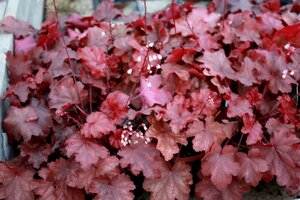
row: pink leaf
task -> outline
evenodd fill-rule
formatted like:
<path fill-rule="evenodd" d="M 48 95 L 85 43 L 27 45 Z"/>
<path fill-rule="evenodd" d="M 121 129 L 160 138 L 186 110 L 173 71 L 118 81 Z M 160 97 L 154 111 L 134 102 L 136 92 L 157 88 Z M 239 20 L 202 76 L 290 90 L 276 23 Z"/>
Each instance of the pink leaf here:
<path fill-rule="evenodd" d="M 190 190 L 190 186 L 193 182 L 191 172 L 191 167 L 183 162 L 176 162 L 174 166 L 170 170 L 165 163 L 162 167 L 162 173 L 160 178 L 152 179 L 146 179 L 143 184 L 143 188 L 147 191 L 151 192 L 151 199 L 156 200 L 184 200 L 188 199 Z"/>
<path fill-rule="evenodd" d="M 104 52 L 104 51 L 97 47 L 86 47 L 78 49 L 78 56 L 82 61 L 82 63 L 86 66 L 93 77 L 98 78 L 102 78 L 107 76 L 108 71 L 108 67 L 106 63 L 106 55 Z"/>
<path fill-rule="evenodd" d="M 202 88 L 204 89 L 197 90 L 191 93 L 191 104 L 193 107 L 194 113 L 199 115 L 214 116 L 217 112 L 221 104 L 221 98 L 219 94 L 207 88 Z"/>
<path fill-rule="evenodd" d="M 113 125 L 112 121 L 107 118 L 106 114 L 105 114 L 101 112 L 94 112 L 87 116 L 86 121 L 86 122 L 81 129 L 81 134 L 88 138 L 92 138 L 90 137 L 96 138 L 100 138 L 104 136 L 102 135 L 106 135 L 110 133 L 111 132 L 115 131 L 116 127 Z"/>
<path fill-rule="evenodd" d="M 205 177 L 206 176 L 211 175 L 211 180 L 214 185 L 219 189 L 221 190 L 226 188 L 232 181 L 232 176 L 237 176 L 240 172 L 240 166 L 235 157 L 237 152 L 236 150 L 233 146 L 227 145 L 222 149 L 219 145 L 215 145 L 209 153 L 203 158 L 202 163 L 202 167 L 201 171 Z"/>
<path fill-rule="evenodd" d="M 143 77 L 141 77 L 140 84 L 141 84 L 140 89 L 140 95 L 142 96 L 143 102 L 144 107 L 149 107 L 155 105 L 153 104 L 165 105 L 171 101 L 173 99 L 172 98 L 171 94 L 164 89 L 162 88 L 160 88 L 162 81 L 161 82 L 161 77 L 158 75 L 152 75 L 147 78 Z"/>
<path fill-rule="evenodd" d="M 300 161 L 299 157 L 300 153 L 300 148 L 299 144 L 300 140 L 293 134 L 285 131 L 281 130 L 273 133 L 270 140 L 270 144 L 265 145 L 261 144 L 255 146 L 261 151 L 263 155 L 263 159 L 267 161 L 270 172 L 272 175 L 276 175 L 276 180 L 279 186 L 287 186 L 287 188 L 294 188 L 294 186 L 299 184 L 300 176 L 300 171 L 298 166 Z"/>
<path fill-rule="evenodd" d="M 26 36 L 34 32 L 34 28 L 30 25 L 27 23 L 14 18 L 15 17 L 9 16 L 6 17 L 0 21 L 0 31 L 3 32 L 12 33 L 18 38 L 21 36 Z"/>
<path fill-rule="evenodd" d="M 192 142 L 193 144 L 193 149 L 196 151 L 204 151 L 208 152 L 213 145 L 216 144 L 221 145 L 221 144 L 227 136 L 227 131 L 231 132 L 230 131 L 230 126 L 214 121 L 214 117 L 207 117 L 205 120 L 205 124 L 201 121 L 196 120 L 190 125 L 188 130 L 187 133 L 188 136 L 195 136 Z"/>
<path fill-rule="evenodd" d="M 36 42 L 33 35 L 30 35 L 22 39 L 15 39 L 14 42 L 15 47 L 15 51 L 17 54 L 23 52 L 26 54 L 27 52 L 31 50 L 35 47 L 36 47 Z"/>
<path fill-rule="evenodd" d="M 186 98 L 182 95 L 176 95 L 173 100 L 173 101 L 167 104 L 166 111 L 166 118 L 171 120 L 170 122 L 170 126 L 172 130 L 175 134 L 178 134 L 179 133 L 181 129 L 185 128 L 188 122 L 192 121 L 193 117 L 192 113 L 187 109 L 189 103 Z"/>
<path fill-rule="evenodd" d="M 232 117 L 240 116 L 238 117 L 240 117 L 246 114 L 253 116 L 252 106 L 251 105 L 248 99 L 246 99 L 233 93 L 230 93 L 230 96 L 228 96 L 229 100 L 228 99 L 229 105 L 227 113 L 227 116 L 231 118 Z"/>
<path fill-rule="evenodd" d="M 248 136 L 246 141 L 247 145 L 251 145 L 256 143 L 262 139 L 263 137 L 263 133 L 261 124 L 252 117 L 251 117 L 248 115 L 244 115 L 243 117 L 243 121 L 244 125 L 241 130 L 244 133 L 248 133 Z"/>
<path fill-rule="evenodd" d="M 231 67 L 231 63 L 230 62 L 227 58 L 223 49 L 213 52 L 205 51 L 203 56 L 197 59 L 197 61 L 201 62 L 204 64 L 200 66 L 203 68 L 207 69 L 209 70 L 204 70 L 205 75 L 212 76 L 219 76 L 222 78 L 227 78 L 235 80 L 237 78 L 234 71 Z"/>
<path fill-rule="evenodd" d="M 245 182 L 250 184 L 254 187 L 257 186 L 262 177 L 263 173 L 267 171 L 268 169 L 268 164 L 262 157 L 262 155 L 258 149 L 254 148 L 252 148 L 248 153 L 248 155 L 244 153 L 241 152 L 237 153 L 237 159 L 241 166 L 241 169 L 239 177 L 245 179 Z"/>

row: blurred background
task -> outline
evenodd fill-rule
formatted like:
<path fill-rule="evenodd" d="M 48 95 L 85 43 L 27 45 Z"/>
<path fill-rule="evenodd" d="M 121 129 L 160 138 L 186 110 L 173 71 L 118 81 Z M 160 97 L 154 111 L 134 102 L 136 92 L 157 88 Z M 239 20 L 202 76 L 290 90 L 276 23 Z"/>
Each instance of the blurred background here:
<path fill-rule="evenodd" d="M 57 7 L 59 11 L 59 13 L 66 14 L 77 12 L 85 16 L 90 15 L 93 11 L 93 10 L 97 8 L 98 3 L 102 1 L 100 0 L 56 0 Z M 136 12 L 143 13 L 144 8 L 143 7 L 143 0 L 115 0 L 115 3 L 120 5 L 120 6 L 124 7 L 124 13 L 127 14 L 131 12 Z M 153 12 L 159 10 L 163 8 L 167 5 L 173 1 L 171 0 L 147 0 L 147 12 Z M 174 0 L 179 3 L 186 2 L 191 2 L 204 5 L 208 3 L 210 1 L 208 0 Z M 46 14 L 48 14 L 53 11 L 53 0 L 46 0 Z"/>

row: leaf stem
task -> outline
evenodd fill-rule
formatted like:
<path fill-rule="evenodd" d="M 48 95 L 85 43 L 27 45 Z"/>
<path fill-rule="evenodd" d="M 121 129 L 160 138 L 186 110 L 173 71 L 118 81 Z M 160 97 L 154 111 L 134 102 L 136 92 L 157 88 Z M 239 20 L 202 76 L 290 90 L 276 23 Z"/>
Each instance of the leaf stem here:
<path fill-rule="evenodd" d="M 178 156 L 177 161 L 188 162 L 193 162 L 199 160 L 203 158 L 205 154 L 204 152 L 203 152 L 199 154 L 194 156 L 186 157 L 179 157 Z"/>
<path fill-rule="evenodd" d="M 75 104 L 75 107 L 84 115 L 85 115 L 86 118 L 88 115 L 82 108 L 79 108 L 81 107 Z"/>
<path fill-rule="evenodd" d="M 71 71 L 74 83 L 76 84 L 76 79 L 74 70 L 72 66 L 70 55 L 67 47 L 66 42 L 64 38 L 64 34 L 61 26 L 59 22 L 58 12 L 57 11 L 56 0 L 53 0 L 53 4 L 55 13 L 56 22 L 57 26 L 59 29 L 62 35 L 61 39 L 62 39 L 63 44 L 63 48 L 64 48 L 67 55 L 68 64 Z M 80 102 L 82 108 L 83 106 L 83 104 L 82 99 L 79 92 L 77 86 L 76 88 L 77 94 L 79 98 Z"/>

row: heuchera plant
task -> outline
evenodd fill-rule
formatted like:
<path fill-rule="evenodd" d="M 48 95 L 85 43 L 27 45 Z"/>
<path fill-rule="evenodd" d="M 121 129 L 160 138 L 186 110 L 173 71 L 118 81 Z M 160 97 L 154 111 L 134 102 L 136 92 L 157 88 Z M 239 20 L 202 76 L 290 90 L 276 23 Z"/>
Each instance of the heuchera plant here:
<path fill-rule="evenodd" d="M 298 91 L 298 83 L 300 79 L 300 7 L 299 3 L 281 5 L 279 0 L 213 0 L 207 8 L 193 6 L 189 4 L 171 4 L 163 10 L 140 17 L 134 14 L 126 16 L 109 1 L 104 1 L 90 17 L 81 17 L 77 14 L 59 18 L 57 12 L 47 18 L 40 30 L 34 30 L 31 26 L 8 16 L 0 22 L 0 31 L 15 33 L 14 52 L 7 52 L 9 86 L 3 99 L 8 99 L 11 105 L 3 121 L 3 126 L 9 137 L 10 143 L 16 147 L 17 155 L 13 160 L 0 163 L 0 198 L 14 200 L 47 199 L 68 199 L 72 200 L 89 198 L 111 200 L 127 200 L 149 196 L 154 200 L 184 200 L 196 195 L 206 200 L 226 199 L 231 200 L 242 199 L 242 194 L 257 186 L 261 181 L 268 182 L 274 180 L 292 195 L 300 191 L 300 163 Z"/>

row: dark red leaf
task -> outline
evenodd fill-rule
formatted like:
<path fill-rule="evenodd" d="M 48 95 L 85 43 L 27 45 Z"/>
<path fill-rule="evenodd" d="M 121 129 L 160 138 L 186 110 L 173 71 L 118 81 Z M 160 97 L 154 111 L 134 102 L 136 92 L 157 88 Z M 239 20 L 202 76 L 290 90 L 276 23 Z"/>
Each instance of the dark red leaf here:
<path fill-rule="evenodd" d="M 51 88 L 51 92 L 49 93 L 49 97 L 50 101 L 49 102 L 49 106 L 51 109 L 54 108 L 63 111 L 67 109 L 71 106 L 75 104 L 78 104 L 86 100 L 87 96 L 87 91 L 84 90 L 84 85 L 80 82 L 78 82 L 74 83 L 73 79 L 69 77 L 66 77 L 61 80 L 55 83 L 53 87 Z"/>
<path fill-rule="evenodd" d="M 130 165 L 130 169 L 133 174 L 137 176 L 141 171 L 145 177 L 148 178 L 155 178 L 160 176 L 161 170 L 160 154 L 158 150 L 154 147 L 152 145 L 143 143 L 144 142 L 139 142 L 139 143 L 132 145 L 125 146 L 125 147 L 118 151 L 118 155 L 122 157 L 120 161 L 121 166 L 124 168 Z"/>
<path fill-rule="evenodd" d="M 108 150 L 103 146 L 98 143 L 92 139 L 84 138 L 83 136 L 75 134 L 76 135 L 71 136 L 66 142 L 66 154 L 69 158 L 73 155 L 75 156 L 75 160 L 80 163 L 82 168 L 85 169 L 89 168 L 91 165 L 96 164 L 99 158 L 106 158 L 110 155 L 109 154 Z"/>
<path fill-rule="evenodd" d="M 128 103 L 129 97 L 128 95 L 124 93 L 119 91 L 115 91 L 107 95 L 106 100 L 102 102 L 100 109 L 103 112 L 116 124 L 121 124 L 126 117 L 127 115 L 128 110 L 127 103 Z"/>
<path fill-rule="evenodd" d="M 6 54 L 6 60 L 8 65 L 9 79 L 10 84 L 14 84 L 18 82 L 24 80 L 22 79 L 29 76 L 32 75 L 32 70 L 30 66 L 31 62 L 28 58 L 28 57 L 21 53 L 14 56 L 9 50 Z"/>
<path fill-rule="evenodd" d="M 36 140 L 28 142 L 30 143 L 20 145 L 19 147 L 21 151 L 20 155 L 24 157 L 28 156 L 28 162 L 32 164 L 34 168 L 39 168 L 42 163 L 47 161 L 48 160 L 48 156 L 52 153 L 52 150 L 51 145 L 48 144 L 44 142 L 41 142 L 36 139 Z"/>
<path fill-rule="evenodd" d="M 166 161 L 168 161 L 173 158 L 173 155 L 179 152 L 178 142 L 179 143 L 187 146 L 187 142 L 186 137 L 184 133 L 181 133 L 177 134 L 172 132 L 169 126 L 169 125 L 162 121 L 157 121 L 153 118 L 150 119 L 148 119 L 151 124 L 151 125 L 147 131 L 146 130 L 146 135 L 151 138 L 155 138 L 158 140 L 156 148 L 161 152 L 164 157 Z"/>
<path fill-rule="evenodd" d="M 249 191 L 250 189 L 249 185 L 242 181 L 238 181 L 234 178 L 233 182 L 224 189 L 220 190 L 221 189 L 216 188 L 216 186 L 212 184 L 211 180 L 208 178 L 203 178 L 200 182 L 196 184 L 196 187 L 195 192 L 197 196 L 204 198 L 204 200 L 214 200 L 218 199 L 227 200 L 242 200 L 243 198 L 242 194 Z"/>
<path fill-rule="evenodd" d="M 42 135 L 43 131 L 42 128 L 38 122 L 38 114 L 35 109 L 31 106 L 28 106 L 23 108 L 19 108 L 12 106 L 8 109 L 8 111 L 6 116 L 4 119 L 4 128 L 9 135 L 16 140 L 20 141 L 22 137 L 24 141 L 24 142 L 28 142 L 31 138 L 33 136 L 37 136 Z"/>
<path fill-rule="evenodd" d="M 110 200 L 130 200 L 134 198 L 134 196 L 132 192 L 131 191 L 135 189 L 135 186 L 128 176 L 124 174 L 120 174 L 110 179 L 101 178 L 101 177 L 94 179 L 90 185 L 88 189 L 89 192 L 97 194 L 95 198 L 93 199 L 98 200 L 103 200 L 101 199 Z"/>
<path fill-rule="evenodd" d="M 34 199 L 34 196 L 33 191 L 37 186 L 36 182 L 33 177 L 35 172 L 32 169 L 23 167 L 21 168 L 1 162 L 0 165 L 0 197 L 1 199 L 14 200 L 29 200 Z"/>

